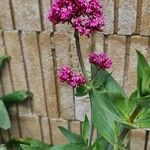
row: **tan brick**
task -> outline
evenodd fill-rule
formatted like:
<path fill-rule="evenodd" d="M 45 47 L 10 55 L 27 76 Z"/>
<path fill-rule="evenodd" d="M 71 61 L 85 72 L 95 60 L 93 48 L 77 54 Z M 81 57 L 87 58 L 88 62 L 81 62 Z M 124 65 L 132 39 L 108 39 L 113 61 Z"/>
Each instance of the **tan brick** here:
<path fill-rule="evenodd" d="M 1 131 L 3 142 L 6 142 L 10 140 L 10 138 L 8 130 L 5 130 L 1 129 Z"/>
<path fill-rule="evenodd" d="M 23 58 L 21 50 L 21 48 L 19 36 L 17 31 L 11 31 L 9 32 L 4 32 L 4 37 L 6 48 L 7 53 L 10 57 L 11 55 L 11 61 L 10 66 L 11 70 L 11 74 L 13 82 L 13 86 L 15 91 L 22 90 L 27 90 L 27 86 L 25 74 Z M 31 113 L 31 105 L 29 101 L 27 102 L 19 105 L 19 113 L 23 113 L 26 114 Z"/>
<path fill-rule="evenodd" d="M 75 133 L 78 134 L 80 134 L 80 122 L 78 121 L 71 121 L 70 124 L 70 130 Z"/>
<path fill-rule="evenodd" d="M 33 138 L 39 140 L 41 140 L 41 136 L 40 125 L 39 118 L 37 116 L 33 115 L 27 116 L 29 115 L 20 115 L 19 118 L 20 126 L 21 130 L 21 134 L 23 138 L 27 138 L 28 137 Z"/>
<path fill-rule="evenodd" d="M 44 80 L 44 85 L 46 100 L 49 116 L 52 118 L 58 118 L 58 108 L 56 92 L 55 77 L 54 73 L 54 69 L 52 53 L 51 45 L 50 36 L 48 32 L 41 32 L 39 35 L 39 44 L 41 59 L 42 64 L 42 68 Z"/>
<path fill-rule="evenodd" d="M 39 11 L 39 7 L 38 0 L 12 0 L 13 5 L 14 9 L 14 14 L 16 22 L 16 27 L 18 30 L 31 31 L 40 31 L 41 29 L 41 23 Z"/>
<path fill-rule="evenodd" d="M 103 52 L 104 50 L 104 35 L 100 33 L 96 33 L 94 36 L 94 43 L 95 47 L 94 51 L 99 52 Z"/>
<path fill-rule="evenodd" d="M 147 150 L 149 150 L 150 148 L 150 133 L 148 137 L 148 141 Z"/>
<path fill-rule="evenodd" d="M 141 21 L 141 35 L 145 35 L 150 36 L 150 0 L 143 0 L 142 5 Z"/>
<path fill-rule="evenodd" d="M 33 102 L 33 109 L 34 113 L 38 114 L 39 115 L 46 115 L 46 108 L 44 96 L 44 92 L 42 79 L 41 70 L 41 66 L 39 57 L 39 53 L 37 40 L 37 36 L 35 32 L 23 32 L 22 35 L 22 39 L 23 51 L 25 59 L 25 64 L 27 72 L 27 74 L 29 85 L 29 90 L 34 93 Z"/>
<path fill-rule="evenodd" d="M 59 106 L 60 115 L 62 118 L 69 119 L 73 119 L 74 117 L 74 110 L 73 93 L 73 89 L 65 84 L 60 83 L 59 78 L 58 80 L 58 88 Z M 67 65 L 71 65 L 70 52 L 70 38 L 65 34 L 61 34 L 55 33 L 57 34 L 54 34 L 53 42 L 55 47 L 56 52 L 56 56 L 57 70 L 61 66 L 65 64 Z"/>
<path fill-rule="evenodd" d="M 1 75 L 2 73 L 2 84 L 3 88 L 2 86 L 3 91 L 3 95 L 11 93 L 13 90 L 13 88 L 11 82 L 11 78 L 9 68 L 9 63 L 6 63 L 5 68 L 3 68 Z M 0 30 L 0 54 L 2 55 L 6 55 L 6 51 L 5 42 L 3 38 L 3 34 Z M 9 110 L 14 113 L 15 113 L 17 112 L 16 107 L 14 104 L 13 106 L 11 106 Z"/>
<path fill-rule="evenodd" d="M 51 120 L 51 124 L 52 138 L 53 144 L 60 144 L 67 143 L 67 140 L 66 139 L 61 132 L 58 127 L 58 126 L 62 126 L 66 128 L 68 128 L 68 122 L 65 120 L 61 119 L 55 120 L 57 119 L 53 119 Z"/>
<path fill-rule="evenodd" d="M 11 14 L 10 5 L 9 0 L 0 0 L 0 29 L 9 30 L 13 30 L 13 26 Z"/>
<path fill-rule="evenodd" d="M 137 8 L 137 0 L 129 0 L 123 1 L 125 0 L 120 0 L 119 5 L 119 11 L 118 26 L 118 33 L 121 34 L 126 35 L 130 35 L 134 33 L 136 28 L 136 24 Z"/>
<path fill-rule="evenodd" d="M 42 13 L 43 21 L 42 22 L 44 26 L 44 29 L 49 31 L 52 32 L 53 31 L 53 27 L 51 22 L 48 21 L 46 17 L 47 17 L 48 11 L 50 9 L 51 5 L 50 0 L 41 0 L 41 5 L 42 3 L 41 7 L 43 14 Z"/>
<path fill-rule="evenodd" d="M 103 8 L 104 13 L 105 21 L 104 33 L 107 34 L 113 34 L 114 32 L 114 0 L 102 0 Z"/>
<path fill-rule="evenodd" d="M 143 150 L 144 149 L 145 141 L 145 134 L 146 132 L 145 131 L 140 129 L 135 129 L 137 130 L 132 130 L 131 134 L 130 149 L 133 150 Z"/>
<path fill-rule="evenodd" d="M 108 55 L 112 58 L 113 64 L 112 68 L 113 72 L 113 75 L 116 80 L 122 85 L 123 85 L 123 79 L 124 71 L 125 55 L 126 40 L 127 39 L 123 36 L 111 35 L 113 36 L 109 36 L 108 41 Z"/>
<path fill-rule="evenodd" d="M 51 144 L 51 136 L 50 129 L 49 118 L 45 117 L 44 117 L 42 118 L 41 119 L 41 125 L 43 137 L 43 141 L 46 143 Z"/>
<path fill-rule="evenodd" d="M 137 73 L 136 75 L 137 61 L 137 55 L 135 49 L 139 50 L 140 51 L 146 56 L 149 56 L 147 55 L 148 51 L 148 38 L 144 37 L 137 36 L 133 36 L 131 39 L 130 51 L 129 58 L 129 63 L 128 72 L 127 81 L 125 83 L 125 88 L 128 94 L 134 91 L 136 87 L 136 79 Z"/>
<path fill-rule="evenodd" d="M 20 136 L 19 130 L 18 119 L 17 115 L 12 115 L 10 116 L 11 120 L 11 125 L 10 132 L 11 138 L 19 138 Z"/>

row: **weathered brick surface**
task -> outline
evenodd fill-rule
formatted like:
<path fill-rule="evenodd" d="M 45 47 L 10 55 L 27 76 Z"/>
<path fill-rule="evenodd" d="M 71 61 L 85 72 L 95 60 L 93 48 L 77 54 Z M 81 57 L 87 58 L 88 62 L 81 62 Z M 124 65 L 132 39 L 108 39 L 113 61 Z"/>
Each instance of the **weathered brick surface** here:
<path fill-rule="evenodd" d="M 22 54 L 20 41 L 19 36 L 17 31 L 11 31 L 9 32 L 4 32 L 4 37 L 6 48 L 7 53 L 11 58 L 10 66 L 11 74 L 13 82 L 13 86 L 15 91 L 22 90 L 27 90 L 27 85 L 25 75 L 24 65 L 23 58 Z M 23 113 L 28 114 L 26 113 L 31 113 L 31 111 L 30 102 L 28 102 L 21 105 L 20 104 L 19 113 Z"/>
<path fill-rule="evenodd" d="M 0 29 L 11 30 L 13 30 L 13 26 L 11 12 L 9 0 L 0 0 Z"/>
<path fill-rule="evenodd" d="M 38 45 L 37 40 L 37 36 L 35 32 L 24 32 L 23 31 L 21 39 L 22 38 L 23 51 L 25 60 L 25 64 L 27 72 L 28 83 L 29 85 L 29 90 L 34 93 L 33 102 L 33 112 L 40 115 L 46 115 L 46 108 L 44 96 L 44 90 L 42 76 L 41 71 L 41 67 L 39 55 Z"/>
<path fill-rule="evenodd" d="M 122 86 L 123 84 L 123 79 L 124 71 L 125 55 L 126 42 L 126 38 L 123 36 L 111 35 L 113 36 L 109 36 L 108 41 L 108 53 L 112 59 L 113 63 L 112 69 L 113 71 L 113 75 Z"/>
<path fill-rule="evenodd" d="M 53 59 L 52 54 L 51 43 L 50 36 L 48 32 L 41 32 L 39 35 L 39 42 L 40 54 L 42 66 L 43 75 L 44 81 L 44 85 L 46 100 L 47 107 L 49 116 L 52 118 L 58 118 L 58 106 L 56 92 L 55 78 L 54 69 Z"/>
<path fill-rule="evenodd" d="M 19 117 L 21 132 L 22 137 L 25 138 L 30 137 L 38 140 L 42 140 L 41 137 L 40 125 L 39 118 L 36 116 L 32 115 L 28 116 L 30 115 L 20 115 Z"/>
<path fill-rule="evenodd" d="M 26 31 L 40 31 L 41 29 L 41 22 L 40 18 L 39 7 L 38 0 L 12 0 L 12 1 L 14 8 L 14 14 L 16 25 L 16 29 Z"/>
<path fill-rule="evenodd" d="M 118 25 L 118 33 L 121 34 L 126 35 L 130 35 L 134 33 L 136 28 L 136 24 L 137 10 L 137 0 L 129 0 L 123 1 L 125 0 L 120 0 L 119 3 L 119 10 Z"/>
<path fill-rule="evenodd" d="M 72 121 L 71 120 L 70 125 L 69 127 L 71 131 L 75 133 L 80 134 L 80 122 L 78 121 Z"/>
<path fill-rule="evenodd" d="M 74 107 L 73 96 L 73 92 L 72 88 L 71 88 L 65 84 L 60 83 L 60 82 L 58 79 L 57 85 L 58 91 L 59 107 L 60 115 L 62 118 L 69 119 L 73 119 L 74 117 Z M 56 57 L 57 69 L 59 69 L 62 65 L 66 64 L 67 65 L 71 65 L 70 52 L 70 39 L 66 34 L 62 34 L 56 33 L 53 38 L 53 41 L 56 53 Z"/>
<path fill-rule="evenodd" d="M 114 0 L 102 0 L 103 8 L 104 15 L 105 19 L 105 23 L 104 32 L 106 34 L 113 34 L 114 32 Z"/>
<path fill-rule="evenodd" d="M 5 64 L 5 68 L 3 68 L 1 75 L 2 75 L 2 79 L 0 80 L 2 80 L 3 92 L 4 95 L 7 94 L 11 93 L 13 90 L 12 84 L 11 83 L 11 79 L 10 70 L 9 63 L 7 63 Z M 6 51 L 5 42 L 3 36 L 3 32 L 0 31 L 0 55 L 6 55 Z M 16 106 L 17 105 L 14 105 L 10 107 L 9 110 L 13 113 L 17 113 Z"/>
<path fill-rule="evenodd" d="M 45 117 L 41 118 L 41 126 L 42 130 L 43 140 L 45 143 L 51 144 L 51 136 L 50 127 L 50 123 L 49 118 Z"/>
<path fill-rule="evenodd" d="M 146 56 L 149 56 L 147 55 L 148 51 L 148 38 L 145 37 L 135 36 L 131 38 L 130 52 L 129 55 L 129 64 L 127 77 L 127 81 L 125 82 L 125 86 L 127 93 L 130 93 L 131 95 L 131 91 L 132 93 L 134 89 L 135 91 L 136 85 L 136 79 L 137 73 L 136 75 L 137 61 L 137 55 L 135 49 L 136 51 L 136 49 L 140 51 Z"/>
<path fill-rule="evenodd" d="M 52 140 L 53 144 L 60 144 L 67 143 L 67 140 L 63 135 L 59 129 L 58 126 L 62 126 L 66 128 L 68 128 L 68 122 L 66 120 L 60 119 L 53 119 L 49 122 L 51 122 L 51 126 L 52 136 Z"/>
<path fill-rule="evenodd" d="M 47 17 L 47 13 L 51 6 L 51 4 L 50 0 L 41 0 L 41 4 L 42 14 L 42 19 L 43 17 L 42 23 L 44 26 L 44 30 L 47 30 L 51 32 L 53 31 L 53 27 L 51 22 L 48 21 L 46 17 Z"/>
<path fill-rule="evenodd" d="M 142 6 L 141 21 L 141 30 L 140 28 L 141 32 L 141 36 L 142 35 L 150 36 L 150 0 L 143 0 Z"/>
<path fill-rule="evenodd" d="M 11 118 L 11 122 L 10 135 L 11 138 L 15 138 L 20 137 L 20 130 L 19 132 L 20 128 L 19 130 L 18 120 L 18 116 L 16 115 L 11 115 L 10 118 Z"/>
<path fill-rule="evenodd" d="M 138 130 L 132 130 L 131 134 L 131 138 L 130 145 L 131 150 L 144 150 L 145 140 L 145 131 L 140 129 L 136 129 Z"/>

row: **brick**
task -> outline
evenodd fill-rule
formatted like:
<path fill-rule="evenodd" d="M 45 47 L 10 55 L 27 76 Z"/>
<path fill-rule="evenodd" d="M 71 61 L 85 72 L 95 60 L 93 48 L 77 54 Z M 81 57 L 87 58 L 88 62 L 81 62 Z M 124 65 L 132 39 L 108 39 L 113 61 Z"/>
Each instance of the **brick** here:
<path fill-rule="evenodd" d="M 76 117 L 75 115 L 76 120 L 83 121 L 84 119 L 85 114 L 88 114 L 86 115 L 90 116 L 90 106 L 89 97 L 88 96 L 84 96 L 82 97 L 75 97 L 75 113 Z"/>
<path fill-rule="evenodd" d="M 33 112 L 37 114 L 38 115 L 46 115 L 46 108 L 44 96 L 44 89 L 42 80 L 41 67 L 39 55 L 39 52 L 37 40 L 37 36 L 35 32 L 23 32 L 22 35 L 23 55 L 24 54 L 25 63 L 27 74 L 27 76 L 29 84 L 29 90 L 34 93 L 33 102 Z"/>
<path fill-rule="evenodd" d="M 136 29 L 136 25 L 137 9 L 137 0 L 129 0 L 123 1 L 125 0 L 120 0 L 119 5 L 119 10 L 118 25 L 118 33 L 121 34 L 126 35 L 130 35 L 134 33 Z"/>
<path fill-rule="evenodd" d="M 143 0 L 142 2 L 142 6 L 141 21 L 141 29 L 140 30 L 142 31 L 140 32 L 142 36 L 143 35 L 150 36 L 150 0 Z"/>
<path fill-rule="evenodd" d="M 111 35 L 113 36 L 109 36 L 108 41 L 108 55 L 112 58 L 113 64 L 112 68 L 113 72 L 113 74 L 112 74 L 117 81 L 122 85 L 123 85 L 123 79 L 124 71 L 125 55 L 126 42 L 126 38 L 123 36 Z"/>
<path fill-rule="evenodd" d="M 60 119 L 53 119 L 51 120 L 51 124 L 52 138 L 53 144 L 63 144 L 69 142 L 67 140 L 63 135 L 59 129 L 58 126 L 62 126 L 66 128 L 68 128 L 68 122 L 66 120 Z"/>
<path fill-rule="evenodd" d="M 80 134 L 80 122 L 78 121 L 71 121 L 70 124 L 70 130 L 75 133 L 78 134 Z"/>
<path fill-rule="evenodd" d="M 50 10 L 51 5 L 50 0 L 41 0 L 41 8 L 43 13 L 42 16 L 43 20 L 42 21 L 44 28 L 44 30 L 49 30 L 47 31 L 53 32 L 53 27 L 52 23 L 47 20 L 46 17 L 48 16 L 46 16 L 48 12 L 49 8 Z"/>
<path fill-rule="evenodd" d="M 10 132 L 11 138 L 19 138 L 20 136 L 19 127 L 18 123 L 18 119 L 17 115 L 12 115 L 10 116 L 11 120 L 11 125 Z"/>
<path fill-rule="evenodd" d="M 73 96 L 73 92 L 72 88 L 64 84 L 60 83 L 59 79 L 57 85 L 58 91 L 59 105 L 59 109 L 60 115 L 62 118 L 69 119 L 74 119 L 74 105 Z M 71 65 L 70 50 L 70 39 L 66 34 L 62 34 L 56 33 L 55 35 L 54 33 L 53 41 L 54 47 L 55 45 L 56 57 L 57 69 L 61 68 L 59 67 L 65 64 L 67 65 Z"/>
<path fill-rule="evenodd" d="M 39 11 L 39 7 L 38 0 L 12 0 L 13 5 L 14 9 L 14 15 L 16 23 L 16 29 L 26 31 L 41 31 L 41 23 Z"/>
<path fill-rule="evenodd" d="M 0 0 L 0 29 L 7 30 L 13 30 L 13 26 L 11 14 L 10 4 L 9 0 Z"/>
<path fill-rule="evenodd" d="M 3 93 L 2 93 L 3 95 L 11 93 L 13 90 L 13 88 L 11 82 L 11 77 L 9 67 L 9 63 L 6 63 L 4 68 L 3 68 L 1 73 L 2 79 L 2 85 Z M 5 42 L 3 38 L 3 34 L 1 30 L 0 33 L 0 54 L 2 55 L 6 55 L 6 51 Z M 15 113 L 17 113 L 16 106 L 14 105 L 9 108 L 10 112 Z"/>
<path fill-rule="evenodd" d="M 27 85 L 26 81 L 24 65 L 22 53 L 21 48 L 19 36 L 17 31 L 7 31 L 9 32 L 4 32 L 4 37 L 6 48 L 7 54 L 12 57 L 11 58 L 10 67 L 11 73 L 13 84 L 14 89 L 15 91 L 22 90 L 27 90 Z M 20 104 L 19 111 L 19 113 L 23 113 L 26 114 L 31 113 L 31 105 L 29 101 L 22 104 Z"/>
<path fill-rule="evenodd" d="M 44 117 L 42 118 L 41 119 L 41 126 L 42 130 L 43 140 L 45 143 L 51 144 L 51 139 L 50 135 L 51 137 L 50 129 L 49 118 L 45 117 Z"/>
<path fill-rule="evenodd" d="M 21 132 L 22 138 L 26 138 L 28 137 L 39 140 L 41 141 L 41 137 L 40 124 L 39 119 L 38 117 L 34 115 L 29 115 L 31 116 L 27 115 L 20 115 L 19 118 Z"/>
<path fill-rule="evenodd" d="M 114 0 L 109 0 L 105 1 L 107 0 L 102 0 L 103 8 L 104 15 L 105 19 L 105 23 L 104 32 L 106 34 L 113 34 L 114 32 Z"/>
<path fill-rule="evenodd" d="M 52 53 L 51 45 L 50 36 L 48 32 L 41 32 L 39 35 L 39 44 L 40 52 L 42 67 L 44 81 L 44 85 L 46 100 L 47 107 L 49 116 L 52 118 L 58 118 L 58 106 L 56 93 L 55 76 L 54 71 L 54 67 Z"/>
<path fill-rule="evenodd" d="M 1 133 L 3 141 L 4 142 L 6 142 L 10 140 L 10 137 L 9 132 L 10 131 L 1 129 Z"/>
<path fill-rule="evenodd" d="M 131 39 L 130 51 L 129 56 L 129 65 L 128 70 L 127 81 L 125 83 L 125 88 L 128 94 L 132 94 L 130 93 L 133 92 L 135 90 L 136 86 L 136 81 L 137 77 L 136 79 L 137 73 L 136 74 L 137 62 L 137 55 L 135 49 L 139 50 L 140 51 L 146 56 L 148 57 L 148 38 L 144 37 L 137 36 L 133 36 Z"/>
<path fill-rule="evenodd" d="M 96 33 L 94 36 L 94 46 L 95 44 L 94 48 L 95 47 L 94 51 L 99 52 L 103 52 L 104 50 L 104 35 L 100 33 Z"/>
<path fill-rule="evenodd" d="M 145 141 L 145 131 L 140 129 L 135 129 L 137 130 L 133 130 L 131 131 L 131 135 L 130 139 L 131 137 L 130 144 L 130 149 L 133 150 L 138 150 L 136 149 L 143 150 L 144 149 Z"/>
<path fill-rule="evenodd" d="M 148 137 L 148 141 L 147 150 L 149 150 L 150 148 L 150 133 Z"/>

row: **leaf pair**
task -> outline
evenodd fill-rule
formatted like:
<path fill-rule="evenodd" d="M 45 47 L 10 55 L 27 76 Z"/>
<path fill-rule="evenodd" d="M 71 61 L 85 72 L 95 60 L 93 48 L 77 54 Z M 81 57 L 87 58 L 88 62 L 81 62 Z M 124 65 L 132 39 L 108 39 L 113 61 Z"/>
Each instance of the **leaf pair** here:
<path fill-rule="evenodd" d="M 9 129 L 11 126 L 9 115 L 7 109 L 11 104 L 23 102 L 24 101 L 28 99 L 26 98 L 32 97 L 32 93 L 31 93 L 27 91 L 18 91 L 4 96 L 2 97 L 0 97 L 0 128 L 5 129 Z"/>

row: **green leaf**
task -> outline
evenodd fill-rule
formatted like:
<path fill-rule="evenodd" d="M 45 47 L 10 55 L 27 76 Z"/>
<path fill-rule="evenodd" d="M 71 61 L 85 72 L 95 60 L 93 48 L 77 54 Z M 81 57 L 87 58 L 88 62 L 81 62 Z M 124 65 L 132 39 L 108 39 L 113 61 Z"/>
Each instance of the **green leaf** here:
<path fill-rule="evenodd" d="M 150 109 L 146 110 L 148 109 L 145 110 L 141 113 L 140 113 L 135 121 L 135 124 L 141 128 L 150 128 Z"/>
<path fill-rule="evenodd" d="M 46 149 L 44 149 L 39 147 L 33 147 L 28 145 L 23 145 L 22 143 L 20 146 L 21 146 L 21 147 L 23 150 L 46 150 Z M 48 150 L 48 149 L 47 150 Z"/>
<path fill-rule="evenodd" d="M 52 150 L 85 150 L 81 147 L 76 145 L 70 144 L 66 144 L 62 145 L 56 145 L 49 149 Z"/>
<path fill-rule="evenodd" d="M 101 137 L 97 139 L 94 143 L 92 147 L 92 150 L 105 150 L 105 149 L 107 145 L 107 141 L 102 137 Z"/>
<path fill-rule="evenodd" d="M 87 87 L 88 86 L 82 85 L 81 85 L 77 87 L 76 90 L 76 96 L 83 96 L 88 94 L 89 90 Z"/>
<path fill-rule="evenodd" d="M 119 84 L 112 76 L 113 75 L 109 75 L 111 74 L 105 70 L 102 70 L 102 68 L 99 72 L 97 77 L 100 82 L 101 85 L 103 82 L 103 90 L 105 90 L 112 93 L 117 93 L 123 96 L 125 100 L 126 98 L 127 100 L 127 97 L 123 89 Z M 100 90 L 102 90 L 101 88 Z"/>
<path fill-rule="evenodd" d="M 133 113 L 137 106 L 137 102 L 138 92 L 137 90 L 133 92 L 130 97 L 128 103 L 128 114 L 131 115 Z"/>
<path fill-rule="evenodd" d="M 65 137 L 69 140 L 71 144 L 75 144 L 84 145 L 85 144 L 84 141 L 83 137 L 79 135 L 74 133 L 63 127 L 61 127 L 59 126 L 60 131 L 62 132 Z"/>
<path fill-rule="evenodd" d="M 106 93 L 99 92 L 95 90 L 92 90 L 94 91 L 90 93 L 90 97 L 92 102 L 92 107 L 93 121 L 94 125 L 100 134 L 108 141 L 112 144 L 115 145 L 117 142 L 117 137 L 115 129 L 115 125 L 114 121 L 118 119 L 115 114 L 114 114 L 109 110 L 108 109 L 104 103 L 105 100 L 107 99 L 106 94 Z"/>
<path fill-rule="evenodd" d="M 0 59 L 0 70 L 4 65 L 9 59 L 9 57 L 4 55 L 5 56 L 1 56 Z"/>
<path fill-rule="evenodd" d="M 85 143 L 86 143 L 89 137 L 90 131 L 90 125 L 87 115 L 85 115 L 85 117 L 82 127 L 82 136 L 84 139 Z"/>
<path fill-rule="evenodd" d="M 11 126 L 10 119 L 6 108 L 2 100 L 0 98 L 0 128 L 5 129 L 9 129 Z"/>
<path fill-rule="evenodd" d="M 150 108 L 150 95 L 143 97 L 137 99 L 138 106 L 139 105 L 142 107 L 144 107 L 148 109 Z"/>
<path fill-rule="evenodd" d="M 13 93 L 6 95 L 0 98 L 1 99 L 2 99 L 6 106 L 8 106 L 15 103 L 24 102 L 26 100 L 28 99 L 26 98 L 32 97 L 32 93 L 31 92 L 22 90 L 23 91 L 17 91 Z"/>
<path fill-rule="evenodd" d="M 4 145 L 6 144 L 2 144 L 1 146 L 0 144 L 0 150 L 8 150 L 6 146 Z"/>
<path fill-rule="evenodd" d="M 148 63 L 143 54 L 141 54 L 138 50 L 137 52 L 138 58 L 137 73 L 137 86 L 139 94 L 142 98 L 142 96 L 147 96 L 145 95 L 150 94 L 150 75 L 149 77 L 150 73 L 150 67 Z"/>

